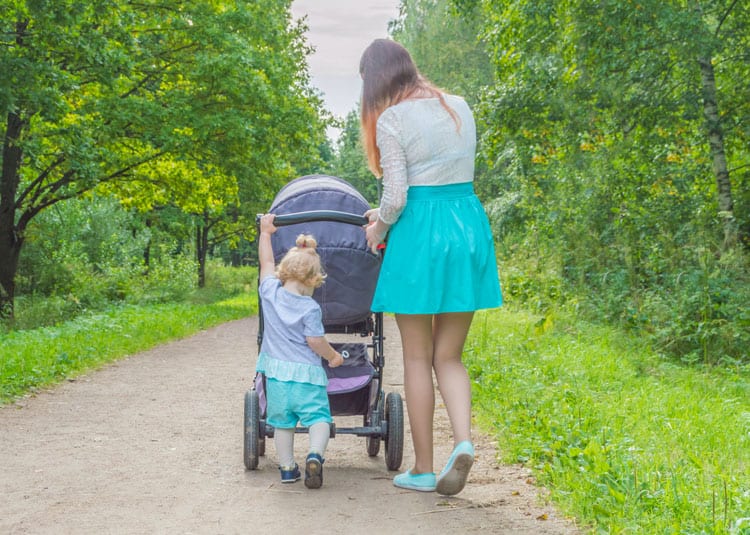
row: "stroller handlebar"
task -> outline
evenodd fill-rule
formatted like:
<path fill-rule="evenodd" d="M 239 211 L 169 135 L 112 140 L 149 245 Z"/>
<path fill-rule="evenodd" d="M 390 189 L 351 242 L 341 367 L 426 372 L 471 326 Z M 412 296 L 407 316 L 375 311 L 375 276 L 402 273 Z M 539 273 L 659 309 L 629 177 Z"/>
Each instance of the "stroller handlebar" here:
<path fill-rule="evenodd" d="M 318 221 L 324 221 L 339 222 L 359 226 L 364 226 L 370 222 L 365 216 L 344 212 L 332 210 L 313 210 L 281 215 L 277 215 L 274 219 L 274 225 L 277 227 L 287 226 L 300 223 L 304 223 Z M 261 214 L 256 215 L 256 222 L 260 220 Z"/>

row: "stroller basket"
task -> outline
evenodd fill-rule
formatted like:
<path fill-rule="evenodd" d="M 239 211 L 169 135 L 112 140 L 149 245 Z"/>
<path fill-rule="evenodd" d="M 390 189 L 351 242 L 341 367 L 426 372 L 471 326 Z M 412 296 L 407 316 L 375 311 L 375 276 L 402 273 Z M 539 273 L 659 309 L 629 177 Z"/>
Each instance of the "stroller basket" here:
<path fill-rule="evenodd" d="M 332 343 L 333 347 L 345 357 L 344 364 L 336 368 L 329 368 L 327 361 L 322 361 L 328 380 L 327 390 L 329 397 L 330 408 L 332 416 L 347 416 L 363 414 L 367 412 L 369 404 L 373 401 L 373 397 L 378 392 L 372 392 L 371 383 L 377 371 L 368 358 L 366 345 L 357 343 Z M 255 381 L 255 388 L 259 395 L 261 412 L 265 412 L 267 408 L 265 392 L 262 376 L 258 375 Z"/>

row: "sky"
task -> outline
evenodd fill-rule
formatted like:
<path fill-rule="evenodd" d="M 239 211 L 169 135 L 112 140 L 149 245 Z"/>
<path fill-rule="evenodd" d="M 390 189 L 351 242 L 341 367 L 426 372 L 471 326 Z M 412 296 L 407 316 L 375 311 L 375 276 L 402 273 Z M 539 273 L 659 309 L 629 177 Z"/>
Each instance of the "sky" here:
<path fill-rule="evenodd" d="M 400 0 L 294 0 L 292 4 L 292 14 L 294 19 L 298 19 L 306 15 L 308 28 L 307 41 L 316 51 L 308 58 L 312 84 L 322 92 L 326 108 L 337 117 L 343 117 L 357 106 L 361 90 L 361 80 L 358 72 L 359 60 L 363 51 L 374 39 L 387 37 L 388 21 L 397 17 L 399 9 Z M 327 134 L 334 140 L 338 137 L 339 131 L 331 129 Z"/>

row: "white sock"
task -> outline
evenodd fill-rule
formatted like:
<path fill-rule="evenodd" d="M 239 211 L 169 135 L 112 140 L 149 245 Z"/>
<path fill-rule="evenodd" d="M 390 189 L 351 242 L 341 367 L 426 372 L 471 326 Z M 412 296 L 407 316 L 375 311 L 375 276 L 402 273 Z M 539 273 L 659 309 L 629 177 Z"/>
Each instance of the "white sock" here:
<path fill-rule="evenodd" d="M 294 441 L 295 429 L 283 429 L 275 428 L 274 433 L 275 444 L 280 466 L 287 468 L 293 467 L 295 463 L 294 458 Z"/>
<path fill-rule="evenodd" d="M 309 433 L 310 452 L 319 453 L 323 458 L 326 450 L 330 435 L 330 425 L 325 422 L 319 422 L 309 427 Z"/>

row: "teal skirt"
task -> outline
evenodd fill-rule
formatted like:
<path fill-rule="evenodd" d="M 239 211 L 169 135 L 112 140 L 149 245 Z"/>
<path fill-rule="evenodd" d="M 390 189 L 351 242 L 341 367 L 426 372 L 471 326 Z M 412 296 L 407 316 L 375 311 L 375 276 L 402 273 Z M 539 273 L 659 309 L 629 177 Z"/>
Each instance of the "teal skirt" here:
<path fill-rule="evenodd" d="M 472 182 L 438 186 L 411 186 L 408 191 L 407 202 L 402 214 L 388 233 L 385 252 L 371 308 L 373 312 L 388 312 L 404 314 L 431 314 L 451 312 L 465 312 L 501 306 L 502 299 L 493 240 L 486 213 L 474 192 Z"/>

